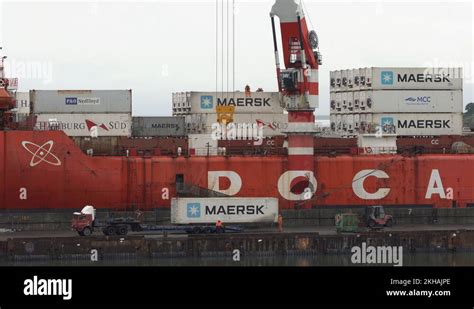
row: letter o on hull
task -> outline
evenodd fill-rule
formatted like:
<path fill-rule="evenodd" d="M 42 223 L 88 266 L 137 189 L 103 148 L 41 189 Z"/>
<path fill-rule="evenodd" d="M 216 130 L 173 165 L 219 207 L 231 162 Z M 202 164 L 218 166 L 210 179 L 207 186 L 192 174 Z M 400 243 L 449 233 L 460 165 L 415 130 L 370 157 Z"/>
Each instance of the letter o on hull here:
<path fill-rule="evenodd" d="M 317 182 L 312 171 L 298 170 L 292 171 L 287 171 L 283 173 L 280 177 L 278 181 L 278 190 L 281 196 L 287 200 L 294 201 L 303 200 L 302 194 L 295 194 L 291 192 L 290 185 L 293 180 L 298 177 L 306 177 L 313 188 L 312 190 L 312 194 L 316 193 L 317 187 Z"/>

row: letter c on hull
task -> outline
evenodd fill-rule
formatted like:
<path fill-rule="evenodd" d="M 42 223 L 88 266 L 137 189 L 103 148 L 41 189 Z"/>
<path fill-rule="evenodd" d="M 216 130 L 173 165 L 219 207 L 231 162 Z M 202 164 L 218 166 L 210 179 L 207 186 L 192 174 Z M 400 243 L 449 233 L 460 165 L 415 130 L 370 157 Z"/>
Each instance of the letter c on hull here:
<path fill-rule="evenodd" d="M 366 178 L 371 176 L 383 179 L 388 179 L 390 175 L 381 170 L 362 170 L 354 176 L 352 187 L 354 192 L 358 197 L 362 199 L 369 200 L 382 199 L 386 197 L 391 190 L 388 188 L 379 188 L 376 192 L 372 193 L 367 192 L 364 187 L 364 182 Z"/>
<path fill-rule="evenodd" d="M 294 201 L 298 201 L 304 199 L 301 194 L 296 194 L 290 191 L 290 187 L 293 180 L 298 177 L 305 177 L 313 187 L 312 194 L 316 193 L 317 187 L 317 182 L 312 171 L 298 170 L 292 171 L 287 171 L 283 173 L 280 177 L 278 181 L 278 189 L 281 196 L 287 200 Z"/>

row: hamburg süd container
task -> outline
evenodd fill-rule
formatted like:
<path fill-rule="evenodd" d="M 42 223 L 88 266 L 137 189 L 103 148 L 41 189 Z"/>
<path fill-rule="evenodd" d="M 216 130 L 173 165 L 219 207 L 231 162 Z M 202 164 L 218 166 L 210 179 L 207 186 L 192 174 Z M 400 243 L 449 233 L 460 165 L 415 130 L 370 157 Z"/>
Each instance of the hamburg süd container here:
<path fill-rule="evenodd" d="M 92 137 L 109 136 L 131 136 L 131 116 L 127 114 L 75 114 L 37 114 L 37 122 L 34 129 L 37 130 L 62 130 L 69 136 L 88 136 Z"/>

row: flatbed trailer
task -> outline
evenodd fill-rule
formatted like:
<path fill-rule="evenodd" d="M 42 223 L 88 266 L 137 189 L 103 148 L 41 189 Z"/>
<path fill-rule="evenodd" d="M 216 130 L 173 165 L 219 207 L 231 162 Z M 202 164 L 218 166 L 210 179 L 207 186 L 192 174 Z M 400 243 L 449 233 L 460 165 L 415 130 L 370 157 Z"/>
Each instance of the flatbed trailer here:
<path fill-rule="evenodd" d="M 161 232 L 176 233 L 199 234 L 226 233 L 234 233 L 243 232 L 243 228 L 236 226 L 225 226 L 218 232 L 216 227 L 212 225 L 151 225 L 143 224 L 136 220 L 125 220 L 118 218 L 119 219 L 108 220 L 106 224 L 102 228 L 103 235 L 126 235 L 130 232 Z"/>
<path fill-rule="evenodd" d="M 72 229 L 76 231 L 81 236 L 88 236 L 93 234 L 97 230 L 101 230 L 105 236 L 110 236 L 117 235 L 122 236 L 126 235 L 130 232 L 149 232 L 176 233 L 199 234 L 228 233 L 236 233 L 243 232 L 243 228 L 236 226 L 223 226 L 218 232 L 216 226 L 203 224 L 185 225 L 154 225 L 144 224 L 134 218 L 111 218 L 102 223 L 95 219 L 92 213 L 82 213 L 75 213 L 72 222 Z"/>

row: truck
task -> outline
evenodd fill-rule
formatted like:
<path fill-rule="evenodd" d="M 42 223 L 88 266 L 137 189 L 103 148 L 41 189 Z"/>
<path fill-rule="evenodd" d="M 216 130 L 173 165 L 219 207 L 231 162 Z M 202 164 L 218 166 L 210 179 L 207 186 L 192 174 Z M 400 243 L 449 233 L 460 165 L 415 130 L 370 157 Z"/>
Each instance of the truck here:
<path fill-rule="evenodd" d="M 104 235 L 109 236 L 117 235 L 122 236 L 126 235 L 130 232 L 162 232 L 196 234 L 227 233 L 236 233 L 245 231 L 241 226 L 226 225 L 230 223 L 276 223 L 278 218 L 278 199 L 274 198 L 172 198 L 171 209 L 171 225 L 153 225 L 143 224 L 138 217 L 109 217 L 103 222 L 99 222 L 96 218 L 96 209 L 90 205 L 85 206 L 80 212 L 74 212 L 71 224 L 71 228 L 81 236 L 90 236 L 97 230 L 101 230 Z M 217 221 L 222 222 L 222 227 L 218 227 Z"/>

